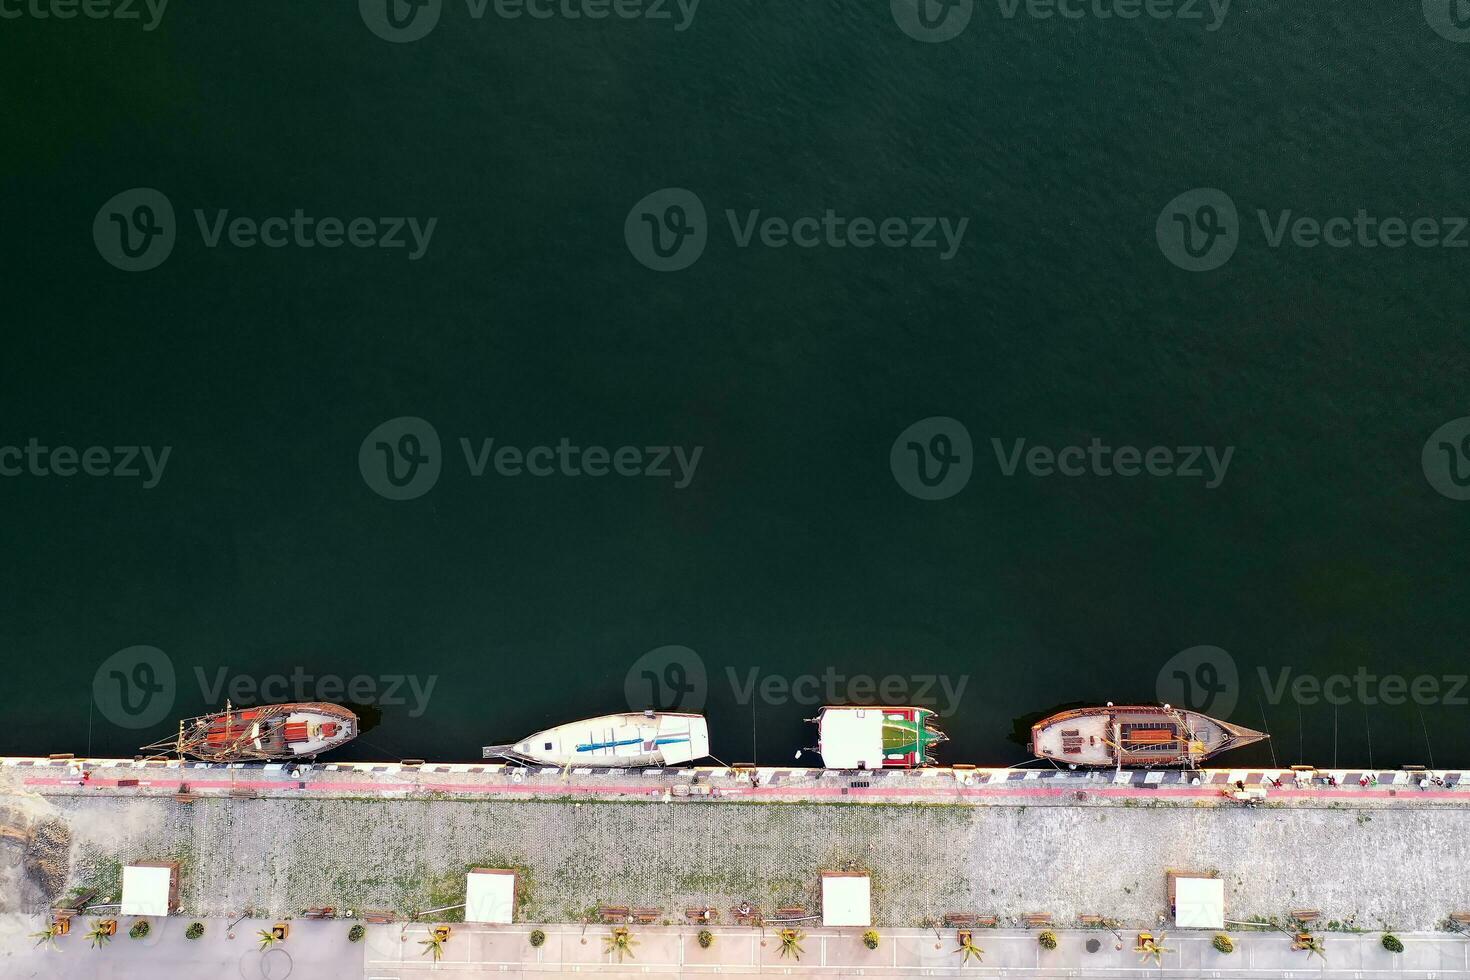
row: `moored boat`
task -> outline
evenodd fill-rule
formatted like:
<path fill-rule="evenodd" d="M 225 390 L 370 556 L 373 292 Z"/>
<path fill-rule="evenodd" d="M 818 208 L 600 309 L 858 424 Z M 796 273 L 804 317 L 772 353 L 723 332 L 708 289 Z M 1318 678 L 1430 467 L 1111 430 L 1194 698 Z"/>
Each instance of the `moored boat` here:
<path fill-rule="evenodd" d="M 605 766 L 624 768 L 679 766 L 709 755 L 709 740 L 706 720 L 698 714 L 646 711 L 612 714 L 565 724 L 528 736 L 515 744 L 485 746 L 482 751 L 483 758 L 504 758 L 529 764 L 566 767 L 575 766 Z"/>
<path fill-rule="evenodd" d="M 931 749 L 948 737 L 928 724 L 936 713 L 929 709 L 914 707 L 859 706 L 825 706 L 813 721 L 818 724 L 819 738 L 818 750 L 826 767 L 836 769 L 916 768 L 933 764 Z"/>
<path fill-rule="evenodd" d="M 181 721 L 176 737 L 143 747 L 143 752 L 174 753 L 216 763 L 277 760 L 309 760 L 323 752 L 339 747 L 357 736 L 359 727 L 357 714 L 336 704 L 317 702 L 277 704 L 235 709 L 227 701 L 225 710 Z"/>
<path fill-rule="evenodd" d="M 1163 706 L 1116 706 L 1110 703 L 1106 706 L 1072 709 L 1049 716 L 1032 727 L 1030 749 L 1036 756 L 1075 767 L 1195 767 L 1215 754 L 1267 739 L 1267 734 L 1210 717 L 1198 712 Z"/>

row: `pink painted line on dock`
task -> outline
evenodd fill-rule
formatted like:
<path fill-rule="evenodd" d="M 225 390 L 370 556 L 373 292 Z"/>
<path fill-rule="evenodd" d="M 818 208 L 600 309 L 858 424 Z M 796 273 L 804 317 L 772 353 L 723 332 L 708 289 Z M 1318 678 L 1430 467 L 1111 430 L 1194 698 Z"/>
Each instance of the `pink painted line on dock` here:
<path fill-rule="evenodd" d="M 572 785 L 455 783 L 426 780 L 416 783 L 364 781 L 307 781 L 305 787 L 288 780 L 206 780 L 176 777 L 167 779 L 137 779 L 137 788 L 177 790 L 181 783 L 187 783 L 191 792 L 207 790 L 250 790 L 374 795 L 381 796 L 424 791 L 471 795 L 548 796 L 626 796 L 648 798 L 662 795 L 663 786 L 643 784 Z M 989 798 L 1063 798 L 1082 791 L 1090 797 L 1117 798 L 1191 798 L 1224 800 L 1221 786 L 1161 786 L 1154 788 L 1120 785 L 1051 787 L 999 784 L 974 787 L 937 788 L 841 787 L 805 787 L 797 789 L 778 786 L 717 788 L 721 798 L 901 799 L 978 800 Z M 1451 791 L 1381 786 L 1369 788 L 1344 786 L 1318 789 L 1279 788 L 1271 790 L 1270 797 L 1293 799 L 1392 799 L 1470 800 L 1470 795 Z M 117 779 L 91 779 L 85 784 L 75 777 L 27 777 L 23 781 L 26 786 L 119 788 Z M 1391 797 L 1393 788 L 1403 791 Z"/>

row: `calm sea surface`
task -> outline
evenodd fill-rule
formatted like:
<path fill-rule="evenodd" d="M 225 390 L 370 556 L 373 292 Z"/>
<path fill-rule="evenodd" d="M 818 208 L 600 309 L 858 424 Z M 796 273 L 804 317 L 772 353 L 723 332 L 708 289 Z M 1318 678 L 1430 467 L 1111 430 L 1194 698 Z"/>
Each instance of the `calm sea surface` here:
<path fill-rule="evenodd" d="M 480 745 L 645 699 L 704 706 L 721 759 L 782 763 L 816 738 L 803 722 L 823 699 L 920 700 L 947 711 L 945 761 L 1019 762 L 1018 722 L 1063 703 L 1174 699 L 1271 731 L 1280 762 L 1469 765 L 1470 502 L 1454 499 L 1470 461 L 1451 422 L 1470 413 L 1470 168 L 1470 45 L 1440 36 L 1419 4 L 1235 2 L 1223 17 L 1044 17 L 977 0 L 965 30 L 941 44 L 913 39 L 885 3 L 707 1 L 672 18 L 508 18 L 448 0 L 426 37 L 392 44 L 367 26 L 381 10 L 270 1 L 169 6 L 155 30 L 117 19 L 1 19 L 0 448 L 0 598 L 0 753 L 126 753 L 231 695 L 371 701 L 368 732 L 339 758 L 476 758 Z M 1222 212 L 1193 189 L 1216 188 L 1236 208 L 1234 255 L 1202 272 L 1159 237 L 1187 220 L 1205 243 Z M 646 268 L 627 234 L 699 226 L 705 250 L 677 272 Z M 1356 217 L 1360 208 L 1390 237 L 1393 217 L 1457 247 L 1391 246 L 1340 220 L 1336 248 L 1292 223 Z M 167 217 L 129 189 L 155 188 L 173 208 L 173 249 L 154 269 L 122 271 L 121 232 L 152 242 Z M 1124 475 L 1092 440 L 1180 470 L 1198 446 L 1231 453 L 1223 475 Z M 289 222 L 369 218 L 362 241 L 398 236 L 406 247 L 299 246 Z M 916 451 L 949 497 L 914 495 Z M 937 247 L 868 247 L 887 218 L 891 241 L 930 236 Z M 671 211 L 663 188 L 684 188 L 707 212 Z M 387 462 L 415 498 L 392 500 Z M 285 244 L 261 246 L 239 216 Z M 1052 472 L 1040 445 L 1081 475 Z"/>

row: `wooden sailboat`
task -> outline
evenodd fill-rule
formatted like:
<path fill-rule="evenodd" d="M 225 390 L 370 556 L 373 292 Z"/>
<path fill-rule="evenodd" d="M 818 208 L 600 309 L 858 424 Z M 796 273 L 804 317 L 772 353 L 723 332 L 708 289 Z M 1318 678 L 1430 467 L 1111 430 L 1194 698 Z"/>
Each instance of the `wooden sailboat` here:
<path fill-rule="evenodd" d="M 226 702 L 226 710 L 180 721 L 177 736 L 141 748 L 144 753 L 188 755 L 209 762 L 222 763 L 275 760 L 306 760 L 351 741 L 360 731 L 356 713 L 338 705 L 320 702 L 279 704 L 237 709 Z"/>
<path fill-rule="evenodd" d="M 1198 712 L 1163 706 L 1116 706 L 1110 703 L 1106 706 L 1072 709 L 1052 715 L 1032 726 L 1030 750 L 1037 756 L 1075 767 L 1195 767 L 1215 754 L 1267 739 L 1267 734 L 1213 718 Z"/>

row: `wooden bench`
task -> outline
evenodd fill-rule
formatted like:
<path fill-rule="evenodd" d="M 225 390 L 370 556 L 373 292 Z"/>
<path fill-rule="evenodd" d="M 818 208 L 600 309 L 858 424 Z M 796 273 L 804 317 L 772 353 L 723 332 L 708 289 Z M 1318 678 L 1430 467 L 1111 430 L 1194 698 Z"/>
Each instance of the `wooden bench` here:
<path fill-rule="evenodd" d="M 1289 913 L 1294 920 L 1300 923 L 1305 924 L 1314 922 L 1320 918 L 1321 914 L 1320 910 L 1312 909 L 1295 909 Z"/>
<path fill-rule="evenodd" d="M 1028 913 L 1023 916 L 1023 920 L 1027 928 L 1032 928 L 1042 926 L 1048 926 L 1052 924 L 1052 915 L 1049 913 Z"/>
<path fill-rule="evenodd" d="M 365 921 L 371 924 L 387 924 L 396 921 L 396 916 L 394 912 L 385 910 L 364 910 L 359 913 Z"/>
<path fill-rule="evenodd" d="M 943 920 L 944 926 L 948 928 L 974 926 L 976 923 L 977 916 L 973 914 L 967 913 L 951 912 L 944 915 Z"/>
<path fill-rule="evenodd" d="M 94 888 L 77 891 L 70 905 L 53 907 L 52 911 L 56 916 L 69 918 L 76 915 L 80 915 L 97 896 L 97 892 Z"/>
<path fill-rule="evenodd" d="M 630 913 L 629 908 L 617 906 L 599 906 L 597 910 L 598 917 L 605 923 L 624 923 L 628 921 Z"/>
<path fill-rule="evenodd" d="M 707 924 L 716 920 L 718 916 L 718 910 L 712 907 L 705 907 L 703 908 L 686 908 L 685 913 L 686 919 L 691 922 L 701 924 Z"/>
<path fill-rule="evenodd" d="M 761 911 L 759 907 L 751 906 L 743 910 L 739 907 L 732 908 L 731 912 L 734 919 L 738 924 L 745 925 L 757 924 L 761 922 Z"/>
<path fill-rule="evenodd" d="M 303 917 L 310 919 L 330 919 L 335 917 L 335 907 L 315 907 L 303 910 Z"/>
<path fill-rule="evenodd" d="M 1099 915 L 1080 915 L 1079 920 L 1083 927 L 1096 928 L 1102 927 L 1105 923 L 1104 917 Z"/>
<path fill-rule="evenodd" d="M 651 924 L 659 920 L 663 915 L 663 910 L 659 908 L 636 908 L 632 910 L 632 920 L 639 924 Z"/>
<path fill-rule="evenodd" d="M 808 913 L 806 908 L 802 906 L 788 906 L 775 909 L 774 918 L 778 920 L 797 919 L 806 917 Z"/>
<path fill-rule="evenodd" d="M 1470 924 L 1470 912 L 1462 911 L 1453 913 L 1449 916 L 1450 920 L 1458 924 L 1465 925 Z"/>

